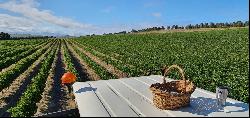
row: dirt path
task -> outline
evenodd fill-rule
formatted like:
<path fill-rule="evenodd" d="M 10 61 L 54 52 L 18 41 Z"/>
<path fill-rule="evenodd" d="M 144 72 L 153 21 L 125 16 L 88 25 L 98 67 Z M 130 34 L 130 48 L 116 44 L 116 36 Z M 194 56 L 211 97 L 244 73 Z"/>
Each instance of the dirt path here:
<path fill-rule="evenodd" d="M 58 55 L 57 54 L 58 59 L 56 65 L 55 71 L 54 82 L 52 90 L 52 97 L 48 106 L 48 112 L 54 112 L 60 110 L 71 109 L 76 107 L 73 99 L 69 95 L 66 87 L 61 85 L 61 78 L 63 74 L 64 74 L 66 69 L 65 69 L 63 65 L 64 65 L 63 60 L 64 62 L 64 55 L 63 50 L 61 45 L 60 44 L 60 49 Z"/>
<path fill-rule="evenodd" d="M 76 107 L 74 99 L 69 95 L 66 87 L 61 85 L 61 78 L 65 71 L 66 70 L 63 65 L 64 65 L 64 55 L 63 50 L 61 44 L 61 40 L 58 49 L 59 47 L 59 49 L 56 56 L 54 61 L 55 61 L 52 66 L 53 71 L 50 74 L 48 78 L 46 83 L 45 92 L 43 93 L 43 97 L 40 101 L 38 105 L 38 109 L 35 115 L 33 116 L 41 116 L 39 115 L 55 112 L 63 110 L 73 109 L 77 108 Z"/>
<path fill-rule="evenodd" d="M 65 92 L 62 88 L 60 79 L 62 76 L 65 70 L 64 70 L 63 66 L 62 57 L 61 49 L 60 47 L 59 53 L 57 55 L 58 59 L 56 63 L 54 79 L 53 87 L 51 91 L 52 91 L 51 94 L 52 92 L 51 98 L 48 105 L 48 109 L 47 112 L 54 112 L 62 109 L 63 107 L 62 101 L 61 103 L 60 100 L 64 97 L 62 96 L 66 93 Z"/>
<path fill-rule="evenodd" d="M 53 86 L 55 83 L 54 84 L 55 74 L 59 74 L 57 73 L 55 73 L 56 67 L 58 63 L 59 60 L 60 48 L 58 43 L 57 48 L 54 59 L 52 64 L 51 69 L 49 73 L 48 77 L 46 81 L 46 85 L 44 89 L 44 92 L 42 94 L 42 98 L 39 102 L 38 104 L 37 102 L 37 111 L 34 116 L 39 116 L 39 115 L 47 112 L 48 110 L 48 105 L 51 100 L 52 97 L 51 97 Z M 60 92 L 59 90 L 58 94 Z"/>
<path fill-rule="evenodd" d="M 58 51 L 52 66 L 53 71 L 51 71 L 46 83 L 45 91 L 42 96 L 43 96 L 38 105 L 38 108 L 36 114 L 33 116 L 39 116 L 60 111 L 72 109 L 76 109 L 76 105 L 73 97 L 69 95 L 66 87 L 61 85 L 61 80 L 60 80 L 66 69 L 64 66 L 64 51 L 62 47 L 62 41 L 60 40 Z"/>
<path fill-rule="evenodd" d="M 0 93 L 0 116 L 6 116 L 8 117 L 10 115 L 8 111 L 7 113 L 7 110 L 16 104 L 24 91 L 25 91 L 28 85 L 29 84 L 30 84 L 33 77 L 37 74 L 42 62 L 48 54 L 50 52 L 51 48 L 49 48 L 45 53 L 38 58 L 27 70 L 14 80 L 8 88 L 3 89 Z M 47 48 L 46 46 L 45 48 Z"/>
<path fill-rule="evenodd" d="M 68 44 L 65 40 L 68 50 L 69 48 L 69 52 L 74 62 L 74 65 L 79 66 L 75 68 L 78 70 L 83 72 L 80 72 L 84 74 L 84 78 L 83 76 L 84 80 L 86 77 L 88 82 L 88 80 L 99 80 L 101 79 L 99 75 L 95 73 L 95 71 L 85 62 L 81 59 L 81 58 L 74 50 L 71 46 L 72 45 Z"/>
<path fill-rule="evenodd" d="M 110 73 L 118 77 L 119 78 L 124 78 L 128 76 L 127 74 L 121 71 L 115 67 L 113 65 L 109 64 L 106 63 L 99 58 L 95 56 L 89 52 L 88 52 L 77 45 L 73 43 L 72 42 L 72 46 L 74 46 L 82 52 L 92 60 L 98 64 L 103 67 Z"/>
<path fill-rule="evenodd" d="M 72 109 L 77 108 L 76 104 L 74 99 L 75 99 L 72 95 L 71 97 L 68 90 L 65 85 L 64 87 L 63 85 L 62 89 L 64 92 L 63 93 L 63 97 L 61 103 L 63 105 L 63 109 Z M 64 51 L 60 51 L 62 52 L 61 57 L 61 66 L 65 65 L 64 62 L 65 58 L 64 60 Z M 66 67 L 62 67 L 65 73 L 66 68 L 65 70 Z M 59 81 L 61 82 L 60 78 Z"/>

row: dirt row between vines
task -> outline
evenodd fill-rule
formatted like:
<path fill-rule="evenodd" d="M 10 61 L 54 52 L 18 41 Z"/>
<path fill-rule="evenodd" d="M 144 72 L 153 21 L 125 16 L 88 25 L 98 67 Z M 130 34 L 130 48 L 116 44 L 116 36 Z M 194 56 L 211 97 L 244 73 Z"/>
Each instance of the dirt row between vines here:
<path fill-rule="evenodd" d="M 76 107 L 76 105 L 73 97 L 68 94 L 68 91 L 66 87 L 61 85 L 61 78 L 64 73 L 65 73 L 66 67 L 64 67 L 64 51 L 62 47 L 62 43 L 60 40 L 60 42 L 57 53 L 55 56 L 55 59 L 52 65 L 52 69 L 49 76 L 48 77 L 46 82 L 46 86 L 42 95 L 42 99 L 40 101 L 37 105 L 38 107 L 37 111 L 34 116 L 40 116 L 46 114 L 64 110 L 75 109 Z"/>
<path fill-rule="evenodd" d="M 7 116 L 11 115 L 6 111 L 10 108 L 16 104 L 24 91 L 25 91 L 27 87 L 31 82 L 32 78 L 37 74 L 39 69 L 40 69 L 41 63 L 46 57 L 52 49 L 49 44 L 43 48 L 48 48 L 48 50 L 37 59 L 26 71 L 21 74 L 12 82 L 10 86 L 4 89 L 0 92 L 0 116 Z"/>
<path fill-rule="evenodd" d="M 78 49 L 87 56 L 93 61 L 104 68 L 110 73 L 114 75 L 119 78 L 123 78 L 128 77 L 128 74 L 124 72 L 123 72 L 112 65 L 110 64 L 108 64 L 102 60 L 98 57 L 94 55 L 89 52 L 78 46 L 79 44 L 78 45 L 71 42 L 71 45 L 77 48 Z"/>
<path fill-rule="evenodd" d="M 70 94 L 68 94 L 69 92 L 66 86 L 63 86 L 62 89 L 63 89 L 63 93 L 62 96 L 63 94 L 62 100 L 58 100 L 59 101 L 60 101 L 63 106 L 62 108 L 65 109 L 72 109 L 77 108 L 75 101 L 73 96 L 70 96 Z M 60 62 L 59 60 L 59 65 L 57 69 L 60 70 L 60 69 L 64 71 L 63 72 L 62 75 L 58 77 L 57 81 L 60 83 L 61 83 L 61 79 L 60 78 L 62 77 L 63 73 L 65 73 L 67 69 L 67 66 L 62 66 L 65 65 L 64 49 L 63 51 L 62 46 L 61 47 L 61 56 L 60 54 L 61 61 L 59 58 Z M 57 100 L 55 100 L 55 104 L 56 102 Z M 58 87 L 57 90 L 59 90 Z M 63 71 L 58 71 L 61 72 Z"/>
<path fill-rule="evenodd" d="M 39 116 L 41 114 L 46 113 L 49 106 L 48 105 L 51 100 L 52 102 L 51 98 L 52 98 L 51 96 L 53 87 L 55 76 L 55 69 L 57 65 L 56 65 L 58 61 L 58 55 L 60 50 L 59 49 L 60 44 L 58 44 L 55 56 L 52 64 L 51 67 L 49 74 L 47 78 L 44 90 L 41 96 L 42 96 L 41 100 L 37 103 L 37 110 L 34 116 Z"/>
<path fill-rule="evenodd" d="M 10 65 L 8 67 L 1 69 L 0 68 L 0 73 L 3 73 L 10 70 L 14 68 L 14 64 Z M 36 51 L 40 49 L 41 48 L 45 47 L 49 45 L 49 42 L 48 44 L 44 43 L 35 47 L 36 49 Z M 36 52 L 32 52 L 30 55 L 34 53 Z M 21 60 L 23 59 L 19 59 L 17 62 Z"/>
<path fill-rule="evenodd" d="M 116 58 L 120 56 L 121 56 L 121 55 L 117 53 L 113 53 L 113 56 L 104 54 L 104 53 L 97 51 L 98 50 L 93 47 L 92 46 L 91 49 L 93 52 L 94 53 L 103 57 L 105 57 L 117 62 L 118 62 L 123 65 L 126 66 L 127 66 L 131 69 L 135 68 L 137 66 L 126 63 L 124 65 L 124 62 L 119 59 Z M 88 48 L 86 47 L 90 48 L 90 47 L 84 45 L 79 43 L 80 42 L 74 41 L 70 41 L 73 42 L 79 47 L 84 50 L 84 48 Z M 114 69 L 117 70 L 123 73 L 121 76 L 127 78 L 127 77 L 131 77 L 129 74 L 124 72 L 117 68 Z M 150 73 L 150 69 L 149 72 L 144 73 L 143 77 L 144 76 L 145 76 L 149 74 Z M 111 65 L 112 67 L 112 64 L 104 63 L 107 65 Z M 92 54 L 94 57 L 99 57 L 97 56 L 93 54 Z M 140 71 L 144 71 L 145 70 L 139 69 Z M 87 52 L 91 54 L 90 52 L 89 52 L 85 50 Z M 99 60 L 103 61 L 100 59 L 99 59 Z"/>
<path fill-rule="evenodd" d="M 95 72 L 86 62 L 81 59 L 81 58 L 74 50 L 71 46 L 71 45 L 66 42 L 68 41 L 65 41 L 66 45 L 66 46 L 68 49 L 69 53 L 73 60 L 74 65 L 75 65 L 78 72 L 79 72 L 80 78 L 83 78 L 83 81 L 95 80 L 93 81 L 99 80 L 101 79 L 99 75 L 95 73 Z"/>

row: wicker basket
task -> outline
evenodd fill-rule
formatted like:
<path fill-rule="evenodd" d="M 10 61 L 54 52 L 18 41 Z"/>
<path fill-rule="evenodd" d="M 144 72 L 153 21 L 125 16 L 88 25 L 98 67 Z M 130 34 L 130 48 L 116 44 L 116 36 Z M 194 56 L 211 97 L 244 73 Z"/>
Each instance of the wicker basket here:
<path fill-rule="evenodd" d="M 173 65 L 169 67 L 164 67 L 166 68 L 162 71 L 164 72 L 163 76 L 163 83 L 156 83 L 151 85 L 150 88 L 153 94 L 153 102 L 158 108 L 166 110 L 167 109 L 176 109 L 181 107 L 186 106 L 190 103 L 190 97 L 191 95 L 194 91 L 196 87 L 191 81 L 185 79 L 185 77 L 183 69 L 176 65 Z M 165 78 L 170 71 L 171 70 L 175 68 L 179 70 L 178 71 L 182 79 L 182 80 L 173 81 L 169 82 L 166 82 Z"/>

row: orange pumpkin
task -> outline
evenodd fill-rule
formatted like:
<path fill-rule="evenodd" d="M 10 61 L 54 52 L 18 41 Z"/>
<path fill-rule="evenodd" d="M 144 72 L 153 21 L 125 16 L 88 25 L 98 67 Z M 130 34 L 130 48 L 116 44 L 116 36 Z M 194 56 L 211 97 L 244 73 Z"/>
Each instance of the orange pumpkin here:
<path fill-rule="evenodd" d="M 65 72 L 61 79 L 62 83 L 62 84 L 75 82 L 76 81 L 76 77 L 73 73 L 69 72 L 66 73 Z"/>

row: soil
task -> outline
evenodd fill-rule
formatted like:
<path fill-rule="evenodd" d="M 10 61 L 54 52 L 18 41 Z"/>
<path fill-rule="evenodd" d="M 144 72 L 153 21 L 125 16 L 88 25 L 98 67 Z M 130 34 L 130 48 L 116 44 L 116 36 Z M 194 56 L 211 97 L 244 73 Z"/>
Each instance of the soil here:
<path fill-rule="evenodd" d="M 41 63 L 46 56 L 50 50 L 49 48 L 41 57 L 40 56 L 38 60 L 33 63 L 31 67 L 30 67 L 23 73 L 13 81 L 11 85 L 7 88 L 3 89 L 0 94 L 0 103 L 1 101 L 0 108 L 0 116 L 7 117 L 11 116 L 10 115 L 10 114 L 7 110 L 17 104 L 18 100 L 22 95 L 23 91 L 24 93 L 27 87 L 31 82 L 32 78 L 37 74 L 39 69 L 40 69 Z"/>
<path fill-rule="evenodd" d="M 0 73 L 3 73 L 10 70 L 14 68 L 16 66 L 13 64 L 9 66 L 0 70 Z M 46 44 L 48 45 L 43 46 L 43 44 L 36 47 L 37 48 L 38 48 L 36 51 L 40 49 L 37 47 L 42 47 L 40 48 L 46 47 L 46 48 L 50 46 L 52 44 L 50 43 Z M 22 60 L 21 58 L 19 61 Z M 34 51 L 34 53 L 35 53 L 35 52 Z"/>
<path fill-rule="evenodd" d="M 79 72 L 80 78 L 85 78 L 81 81 L 85 82 L 83 81 L 95 80 L 93 81 L 98 80 L 102 79 L 99 77 L 100 76 L 96 74 L 93 69 L 89 67 L 87 63 L 83 61 L 80 57 L 73 49 L 68 43 L 67 46 L 69 50 L 70 55 L 72 58 L 73 62 L 76 67 L 77 71 Z"/>
<path fill-rule="evenodd" d="M 59 50 L 57 54 L 57 59 L 56 61 L 54 74 L 52 75 L 51 79 L 53 79 L 53 82 L 51 83 L 52 88 L 49 87 L 48 89 L 51 89 L 49 93 L 49 98 L 44 101 L 40 101 L 47 104 L 47 107 L 45 104 L 43 109 L 42 107 L 41 110 L 36 113 L 35 116 L 40 116 L 40 115 L 49 113 L 56 112 L 64 110 L 72 109 L 76 109 L 77 106 L 76 105 L 74 100 L 74 96 L 71 96 L 68 91 L 66 87 L 61 85 L 61 78 L 63 74 L 64 74 L 66 69 L 65 69 L 63 61 L 64 59 L 64 55 L 62 47 L 61 48 L 61 44 Z"/>
<path fill-rule="evenodd" d="M 129 76 L 125 73 L 116 68 L 112 65 L 111 64 L 107 64 L 107 63 L 103 61 L 99 58 L 93 55 L 89 52 L 88 52 L 85 50 L 81 48 L 77 45 L 75 44 L 71 44 L 77 48 L 92 60 L 98 64 L 103 67 L 110 73 L 118 77 L 119 78 L 124 78 Z"/>

